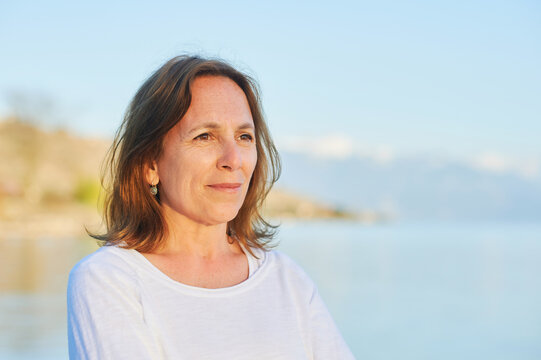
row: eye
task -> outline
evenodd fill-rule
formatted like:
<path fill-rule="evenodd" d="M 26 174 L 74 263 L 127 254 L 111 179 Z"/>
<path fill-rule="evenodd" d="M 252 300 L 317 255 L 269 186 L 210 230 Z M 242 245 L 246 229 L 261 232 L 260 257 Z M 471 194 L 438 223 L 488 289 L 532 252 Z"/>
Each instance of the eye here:
<path fill-rule="evenodd" d="M 208 133 L 204 133 L 202 134 L 201 134 L 194 138 L 194 140 L 201 140 L 205 141 L 210 139 L 210 134 Z"/>
<path fill-rule="evenodd" d="M 242 134 L 240 137 L 240 139 L 246 141 L 251 141 L 249 142 L 253 141 L 253 136 L 251 134 L 245 133 L 247 134 Z"/>

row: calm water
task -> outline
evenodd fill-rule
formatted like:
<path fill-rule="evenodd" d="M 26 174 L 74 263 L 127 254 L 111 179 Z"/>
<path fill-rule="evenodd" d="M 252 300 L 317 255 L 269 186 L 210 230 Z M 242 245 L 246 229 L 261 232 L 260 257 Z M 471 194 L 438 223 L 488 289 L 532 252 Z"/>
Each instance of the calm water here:
<path fill-rule="evenodd" d="M 321 294 L 355 355 L 360 359 L 541 359 L 541 224 L 397 224 L 365 226 L 344 222 L 313 222 L 309 223 L 284 223 L 281 229 L 279 249 L 297 260 L 318 284 Z M 90 241 L 50 239 L 3 239 L 0 243 L 0 359 L 52 359 L 67 358 L 66 322 L 64 293 L 68 270 L 82 257 L 96 248 Z"/>

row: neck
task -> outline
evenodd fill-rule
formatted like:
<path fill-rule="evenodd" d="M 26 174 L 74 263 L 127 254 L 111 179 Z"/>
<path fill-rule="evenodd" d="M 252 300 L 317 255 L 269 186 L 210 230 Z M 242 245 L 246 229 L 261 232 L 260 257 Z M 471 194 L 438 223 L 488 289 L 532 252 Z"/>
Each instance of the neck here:
<path fill-rule="evenodd" d="M 235 240 L 231 245 L 231 241 L 227 234 L 227 223 L 213 224 L 203 224 L 193 220 L 171 209 L 164 207 L 164 213 L 168 231 L 166 240 L 163 246 L 154 253 L 172 255 L 186 255 L 209 259 L 212 259 L 229 253 L 241 251 L 240 247 Z"/>

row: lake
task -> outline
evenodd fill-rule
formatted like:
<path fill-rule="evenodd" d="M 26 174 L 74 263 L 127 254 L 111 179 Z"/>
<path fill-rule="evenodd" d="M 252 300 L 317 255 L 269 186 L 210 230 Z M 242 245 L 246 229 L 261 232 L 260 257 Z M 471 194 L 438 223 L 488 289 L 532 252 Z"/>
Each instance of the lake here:
<path fill-rule="evenodd" d="M 358 359 L 541 359 L 541 223 L 397 223 L 365 225 L 341 221 L 319 221 L 315 222 L 286 222 L 281 225 L 279 249 L 294 258 L 314 280 L 346 340 Z M 0 239 L 0 359 L 67 359 L 65 288 L 69 269 L 82 257 L 97 248 L 90 239 L 37 239 Z"/>

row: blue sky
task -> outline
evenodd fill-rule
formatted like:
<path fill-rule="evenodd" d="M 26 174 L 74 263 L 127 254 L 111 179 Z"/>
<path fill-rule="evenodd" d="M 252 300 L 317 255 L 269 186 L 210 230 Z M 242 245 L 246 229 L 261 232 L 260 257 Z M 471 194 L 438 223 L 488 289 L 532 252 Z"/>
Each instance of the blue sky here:
<path fill-rule="evenodd" d="M 131 97 L 145 78 L 168 58 L 186 52 L 223 57 L 252 74 L 259 80 L 269 124 L 278 143 L 284 148 L 323 142 L 330 137 L 329 145 L 362 152 L 386 151 L 395 154 L 433 154 L 458 158 L 485 156 L 512 161 L 541 161 L 541 66 L 541 3 L 533 1 L 417 1 L 247 2 L 237 1 L 177 2 L 97 1 L 83 3 L 63 1 L 31 2 L 2 2 L 0 6 L 0 114 L 8 114 L 21 96 L 42 113 L 45 125 L 61 125 L 85 134 L 112 136 Z M 52 103 L 52 109 L 39 105 L 44 99 Z"/>

